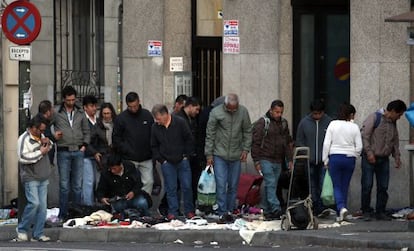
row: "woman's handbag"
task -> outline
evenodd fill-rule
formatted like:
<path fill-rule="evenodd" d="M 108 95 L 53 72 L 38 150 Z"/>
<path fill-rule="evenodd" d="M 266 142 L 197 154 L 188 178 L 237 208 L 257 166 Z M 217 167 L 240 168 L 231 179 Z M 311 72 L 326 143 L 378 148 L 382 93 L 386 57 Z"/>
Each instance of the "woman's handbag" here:
<path fill-rule="evenodd" d="M 198 183 L 197 192 L 197 197 L 198 205 L 203 206 L 211 206 L 215 204 L 216 200 L 216 184 L 215 179 L 214 170 L 212 166 L 206 166 L 206 167 L 202 172 Z"/>
<path fill-rule="evenodd" d="M 322 203 L 326 206 L 334 205 L 335 203 L 334 192 L 332 180 L 328 170 L 326 170 L 322 188 L 321 197 Z"/>

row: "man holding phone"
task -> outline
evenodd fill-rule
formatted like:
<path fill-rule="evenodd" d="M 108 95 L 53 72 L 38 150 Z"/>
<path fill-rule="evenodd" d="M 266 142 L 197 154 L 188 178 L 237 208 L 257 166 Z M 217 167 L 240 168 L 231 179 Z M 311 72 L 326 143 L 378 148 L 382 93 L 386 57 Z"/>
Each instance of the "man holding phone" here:
<path fill-rule="evenodd" d="M 152 201 L 150 195 L 146 192 L 142 190 L 143 186 L 139 173 L 132 164 L 128 163 L 123 164 L 120 155 L 116 154 L 112 154 L 108 156 L 107 164 L 109 168 L 107 171 L 103 172 L 98 184 L 97 193 L 97 197 L 100 202 L 106 205 L 110 205 L 116 213 L 122 213 L 126 209 L 135 209 L 139 211 L 141 216 L 145 216 L 149 215 L 149 209 L 152 205 Z"/>

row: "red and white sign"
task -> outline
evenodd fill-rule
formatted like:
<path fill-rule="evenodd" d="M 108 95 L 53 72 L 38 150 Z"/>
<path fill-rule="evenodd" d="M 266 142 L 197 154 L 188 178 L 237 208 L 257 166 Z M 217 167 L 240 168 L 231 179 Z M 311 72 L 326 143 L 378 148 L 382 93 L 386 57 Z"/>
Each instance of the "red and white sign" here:
<path fill-rule="evenodd" d="M 226 54 L 239 54 L 240 52 L 240 38 L 238 37 L 223 37 L 223 53 Z"/>
<path fill-rule="evenodd" d="M 151 57 L 162 56 L 162 41 L 156 40 L 149 40 L 148 43 L 148 56 Z"/>
<path fill-rule="evenodd" d="M 27 1 L 14 1 L 5 8 L 1 18 L 2 29 L 6 37 L 12 42 L 19 45 L 24 45 L 29 44 L 36 39 L 40 32 L 41 26 L 41 15 L 36 6 L 31 3 Z"/>
<path fill-rule="evenodd" d="M 226 36 L 239 36 L 239 21 L 237 20 L 224 20 L 223 23 L 223 35 Z"/>

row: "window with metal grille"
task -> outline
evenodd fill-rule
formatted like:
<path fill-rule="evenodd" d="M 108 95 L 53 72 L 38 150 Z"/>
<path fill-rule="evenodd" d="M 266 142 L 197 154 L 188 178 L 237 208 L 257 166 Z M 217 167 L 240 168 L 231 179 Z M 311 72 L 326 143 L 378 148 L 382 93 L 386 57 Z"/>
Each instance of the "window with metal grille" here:
<path fill-rule="evenodd" d="M 104 41 L 103 36 L 104 22 L 103 18 L 104 14 L 104 0 L 56 0 L 54 3 L 54 20 L 55 32 L 54 36 L 55 44 L 55 90 L 54 97 L 55 103 L 61 101 L 61 90 L 66 86 L 71 85 L 77 90 L 79 99 L 86 95 L 95 95 L 99 100 L 103 100 L 103 94 L 104 64 Z"/>

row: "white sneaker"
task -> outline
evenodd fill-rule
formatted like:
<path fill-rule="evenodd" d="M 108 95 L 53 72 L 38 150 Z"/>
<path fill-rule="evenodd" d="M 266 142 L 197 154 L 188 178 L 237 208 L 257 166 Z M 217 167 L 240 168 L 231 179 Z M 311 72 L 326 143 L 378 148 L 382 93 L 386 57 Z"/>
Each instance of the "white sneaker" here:
<path fill-rule="evenodd" d="M 25 233 L 23 233 L 19 232 L 17 226 L 16 228 L 16 232 L 17 236 L 16 240 L 19 241 L 28 241 L 28 235 Z"/>
<path fill-rule="evenodd" d="M 31 238 L 31 241 L 34 242 L 47 242 L 51 240 L 50 237 L 43 235 L 39 236 L 41 237 L 35 238 Z"/>
<path fill-rule="evenodd" d="M 346 216 L 347 217 L 349 213 L 347 209 L 346 208 L 342 208 L 340 211 L 340 213 L 339 217 L 340 221 L 342 221 L 346 220 Z"/>

